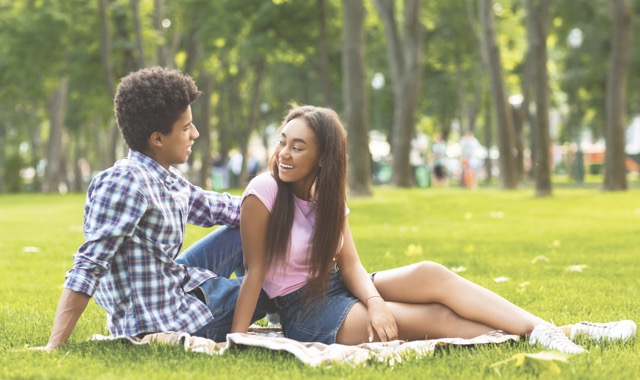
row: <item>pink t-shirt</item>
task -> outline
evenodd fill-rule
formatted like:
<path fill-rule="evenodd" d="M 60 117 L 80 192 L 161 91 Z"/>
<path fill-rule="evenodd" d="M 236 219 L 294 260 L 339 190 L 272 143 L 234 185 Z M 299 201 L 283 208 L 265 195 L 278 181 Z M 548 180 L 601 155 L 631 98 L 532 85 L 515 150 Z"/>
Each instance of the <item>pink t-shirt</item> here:
<path fill-rule="evenodd" d="M 269 297 L 272 298 L 288 294 L 303 287 L 308 279 L 308 256 L 311 252 L 312 236 L 316 221 L 316 209 L 314 203 L 294 197 L 295 208 L 287 259 L 284 265 L 273 268 L 267 272 L 263 284 L 263 288 Z M 271 213 L 275 201 L 278 189 L 277 182 L 270 173 L 266 172 L 258 175 L 250 182 L 243 194 L 242 201 L 249 195 L 255 195 Z"/>

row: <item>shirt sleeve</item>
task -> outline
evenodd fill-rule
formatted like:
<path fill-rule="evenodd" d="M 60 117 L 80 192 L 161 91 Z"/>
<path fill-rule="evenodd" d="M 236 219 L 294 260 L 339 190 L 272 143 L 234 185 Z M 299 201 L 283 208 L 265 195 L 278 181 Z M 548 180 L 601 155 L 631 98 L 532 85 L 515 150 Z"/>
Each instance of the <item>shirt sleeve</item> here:
<path fill-rule="evenodd" d="M 278 186 L 276 181 L 270 173 L 262 173 L 250 181 L 242 196 L 242 201 L 250 195 L 256 196 L 265 206 L 270 213 L 275 202 L 278 191 Z"/>
<path fill-rule="evenodd" d="M 226 225 L 230 227 L 236 227 L 239 225 L 240 209 L 240 197 L 225 193 L 219 193 L 211 191 L 206 191 L 199 187 L 192 185 L 189 208 L 188 223 L 204 227 L 210 227 L 216 225 Z"/>
<path fill-rule="evenodd" d="M 100 280 L 109 268 L 114 255 L 122 245 L 126 237 L 131 237 L 149 205 L 142 193 L 140 187 L 131 173 L 116 169 L 108 173 L 104 173 L 95 178 L 88 190 L 85 208 L 84 225 L 85 242 L 78 250 L 74 256 L 74 265 L 67 273 L 64 287 L 92 296 Z"/>

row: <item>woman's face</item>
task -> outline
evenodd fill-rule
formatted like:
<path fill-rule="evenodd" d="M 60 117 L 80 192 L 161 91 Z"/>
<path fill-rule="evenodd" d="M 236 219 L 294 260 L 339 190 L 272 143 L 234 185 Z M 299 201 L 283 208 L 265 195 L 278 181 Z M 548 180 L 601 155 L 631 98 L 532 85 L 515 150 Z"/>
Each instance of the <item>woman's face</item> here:
<path fill-rule="evenodd" d="M 310 200 L 310 189 L 314 182 L 320 165 L 320 158 L 318 148 L 314 134 L 303 118 L 297 118 L 290 121 L 283 127 L 274 153 L 276 158 L 280 180 L 292 184 L 294 193 L 299 199 Z"/>

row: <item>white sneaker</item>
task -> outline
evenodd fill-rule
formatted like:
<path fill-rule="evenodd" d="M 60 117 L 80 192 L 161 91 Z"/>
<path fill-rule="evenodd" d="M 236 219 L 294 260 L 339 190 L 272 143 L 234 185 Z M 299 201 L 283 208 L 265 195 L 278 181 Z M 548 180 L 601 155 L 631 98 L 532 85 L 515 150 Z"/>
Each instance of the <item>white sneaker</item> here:
<path fill-rule="evenodd" d="M 541 323 L 536 325 L 530 335 L 529 340 L 530 344 L 539 344 L 548 349 L 556 350 L 568 354 L 576 354 L 585 352 L 584 348 L 572 342 L 563 332 L 560 328 L 548 323 Z"/>
<path fill-rule="evenodd" d="M 584 335 L 595 340 L 626 340 L 635 336 L 637 329 L 635 322 L 628 320 L 622 320 L 622 321 L 603 323 L 593 323 L 584 321 L 573 325 L 571 329 L 570 339 L 573 340 L 577 335 Z"/>

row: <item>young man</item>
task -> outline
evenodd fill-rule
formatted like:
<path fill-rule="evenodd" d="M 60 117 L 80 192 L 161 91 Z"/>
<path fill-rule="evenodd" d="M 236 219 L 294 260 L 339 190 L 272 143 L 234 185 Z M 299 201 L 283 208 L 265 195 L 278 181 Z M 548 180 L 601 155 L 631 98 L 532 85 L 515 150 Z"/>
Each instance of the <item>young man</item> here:
<path fill-rule="evenodd" d="M 85 242 L 75 254 L 73 267 L 67 274 L 48 344 L 35 349 L 53 350 L 67 341 L 91 297 L 106 311 L 108 329 L 114 337 L 135 336 L 164 331 L 185 332 L 223 342 L 230 328 L 241 279 L 228 279 L 232 272 L 242 266 L 241 240 L 238 227 L 240 207 L 239 197 L 206 191 L 188 182 L 172 165 L 185 163 L 199 134 L 192 120 L 191 104 L 201 93 L 191 78 L 177 71 L 157 67 L 139 70 L 123 78 L 114 100 L 116 118 L 124 139 L 130 150 L 129 155 L 94 178 L 87 192 L 84 217 Z M 183 243 L 186 223 L 207 227 L 224 224 L 178 257 Z M 258 319 L 265 315 L 269 302 L 264 294 L 254 317 Z"/>

